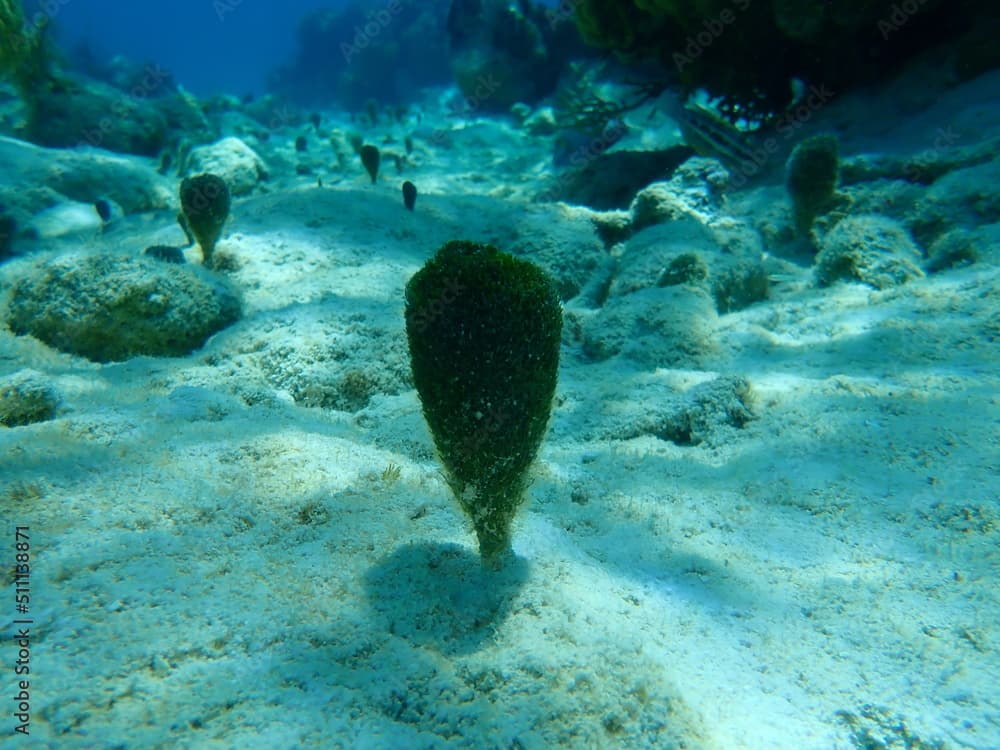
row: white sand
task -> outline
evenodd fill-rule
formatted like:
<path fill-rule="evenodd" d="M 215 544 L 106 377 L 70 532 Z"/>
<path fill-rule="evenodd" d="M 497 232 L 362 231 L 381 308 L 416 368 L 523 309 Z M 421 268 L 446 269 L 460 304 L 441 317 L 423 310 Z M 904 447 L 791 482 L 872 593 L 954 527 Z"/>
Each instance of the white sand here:
<path fill-rule="evenodd" d="M 817 290 L 806 273 L 775 287 L 771 299 L 720 318 L 716 365 L 703 371 L 641 370 L 624 362 L 585 363 L 575 343 L 565 346 L 556 408 L 515 537 L 516 563 L 500 574 L 481 571 L 473 536 L 441 477 L 414 390 L 379 394 L 357 412 L 294 404 L 291 393 L 260 380 L 257 357 L 286 358 L 290 385 L 323 375 L 327 350 L 361 351 L 372 374 L 406 363 L 401 294 L 407 278 L 448 237 L 502 240 L 526 215 L 519 203 L 459 197 L 523 182 L 524 170 L 468 149 L 426 156 L 414 176 L 423 189 L 416 214 L 402 212 L 394 174 L 373 188 L 360 173 L 319 189 L 312 177 L 280 177 L 267 193 L 237 201 L 222 251 L 241 261 L 233 277 L 247 296 L 246 318 L 188 357 L 97 365 L 0 330 L 0 376 L 29 366 L 49 376 L 65 399 L 58 419 L 0 431 L 0 502 L 5 566 L 13 562 L 13 526 L 31 527 L 31 736 L 14 747 L 349 748 L 674 748 L 726 750 L 823 750 L 1000 747 L 1000 376 L 1000 268 L 981 262 L 882 292 L 847 284 Z M 586 430 L 718 373 L 745 376 L 755 391 L 757 419 L 716 443 L 682 447 L 650 436 L 625 440 L 585 439 Z M 54 239 L 45 253 L 77 246 L 136 252 L 149 243 L 180 240 L 171 213 L 124 219 L 115 231 Z M 4 733 L 12 730 L 12 648 L 4 660 Z M 15 626 L 10 586 L 0 610 L 5 634 Z M 4 288 L 30 261 L 21 258 L 0 267 Z M 497 143 L 492 125 L 467 128 L 483 143 Z M 401 468 L 397 480 L 381 476 L 390 463 Z M 526 163 L 545 150 L 528 143 Z M 518 140 L 503 142 L 509 159 Z"/>

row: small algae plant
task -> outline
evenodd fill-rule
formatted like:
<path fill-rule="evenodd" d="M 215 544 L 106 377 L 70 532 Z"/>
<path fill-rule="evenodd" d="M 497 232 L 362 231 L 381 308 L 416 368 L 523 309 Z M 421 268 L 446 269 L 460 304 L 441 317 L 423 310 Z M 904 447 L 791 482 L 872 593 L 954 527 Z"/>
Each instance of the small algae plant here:
<path fill-rule="evenodd" d="M 498 569 L 510 553 L 511 523 L 524 498 L 528 472 L 545 433 L 556 385 L 562 320 L 558 295 L 551 281 L 536 265 L 501 252 L 492 246 L 454 240 L 442 246 L 434 257 L 411 279 L 406 288 L 406 324 L 414 381 L 453 494 L 474 525 L 484 565 Z"/>

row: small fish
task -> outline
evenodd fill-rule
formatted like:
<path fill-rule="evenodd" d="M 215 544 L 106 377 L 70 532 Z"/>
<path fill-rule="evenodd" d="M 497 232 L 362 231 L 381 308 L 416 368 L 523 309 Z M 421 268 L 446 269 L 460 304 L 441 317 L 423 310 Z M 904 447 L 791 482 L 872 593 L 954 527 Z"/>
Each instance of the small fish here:
<path fill-rule="evenodd" d="M 753 134 L 741 130 L 704 106 L 688 102 L 683 108 L 676 118 L 685 142 L 701 156 L 717 158 L 727 166 L 741 166 L 748 163 L 756 163 L 759 157 Z"/>
<path fill-rule="evenodd" d="M 155 245 L 146 248 L 144 254 L 155 259 L 168 263 L 179 264 L 185 263 L 185 259 L 182 248 L 173 246 Z"/>
<path fill-rule="evenodd" d="M 621 117 L 612 117 L 603 123 L 600 130 L 584 128 L 577 129 L 567 128 L 558 135 L 553 146 L 553 163 L 560 167 L 566 166 L 579 167 L 603 154 L 629 133 L 629 128 Z"/>
<path fill-rule="evenodd" d="M 109 223 L 112 217 L 112 207 L 108 200 L 104 199 L 99 199 L 93 204 L 96 212 L 103 223 Z"/>

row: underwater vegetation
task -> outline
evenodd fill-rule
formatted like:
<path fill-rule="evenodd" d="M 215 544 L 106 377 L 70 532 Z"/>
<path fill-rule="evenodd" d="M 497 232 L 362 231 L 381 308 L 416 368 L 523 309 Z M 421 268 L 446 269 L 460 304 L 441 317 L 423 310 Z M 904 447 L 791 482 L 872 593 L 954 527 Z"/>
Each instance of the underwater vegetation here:
<path fill-rule="evenodd" d="M 156 156 L 180 129 L 191 130 L 193 122 L 202 116 L 191 97 L 173 91 L 169 73 L 156 66 L 144 66 L 139 82 L 124 90 L 70 70 L 65 56 L 50 42 L 49 17 L 45 12 L 34 13 L 29 20 L 18 0 L 0 0 L 0 81 L 7 81 L 14 87 L 25 108 L 23 125 L 18 129 L 18 136 L 42 146 L 68 148 L 84 143 L 111 151 Z"/>
<path fill-rule="evenodd" d="M 87 87 L 62 71 L 49 37 L 49 15 L 37 12 L 28 20 L 18 0 L 0 0 L 0 80 L 10 81 L 26 107 L 23 135 L 33 142 L 46 146 L 69 147 L 83 141 L 113 150 L 154 155 L 166 137 L 167 119 L 160 113 L 143 107 L 122 93 L 108 87 L 101 88 L 94 81 Z"/>
<path fill-rule="evenodd" d="M 415 204 L 418 192 L 415 184 L 410 181 L 405 181 L 402 185 L 402 193 L 404 205 L 408 210 L 413 211 L 415 207 Z"/>
<path fill-rule="evenodd" d="M 587 41 L 630 58 L 658 61 L 667 76 L 675 76 L 687 92 L 702 88 L 720 100 L 720 110 L 734 120 L 742 118 L 765 120 L 784 111 L 793 103 L 792 78 L 829 87 L 836 92 L 880 78 L 910 56 L 931 45 L 974 30 L 976 17 L 989 15 L 991 4 L 983 0 L 956 2 L 923 0 L 919 13 L 905 14 L 890 0 L 843 0 L 837 3 L 795 0 L 698 0 L 581 0 L 575 2 L 577 26 Z"/>
<path fill-rule="evenodd" d="M 597 75 L 601 68 L 572 62 L 568 67 L 563 82 L 555 94 L 555 124 L 558 128 L 581 133 L 590 138 L 598 138 L 605 134 L 610 127 L 621 126 L 620 118 L 660 94 L 656 85 L 636 86 L 627 96 L 611 98 L 598 93 Z"/>
<path fill-rule="evenodd" d="M 201 248 L 205 265 L 211 267 L 213 263 L 212 255 L 230 211 L 230 191 L 225 181 L 216 175 L 205 173 L 185 178 L 180 185 L 180 198 L 184 223 Z"/>
<path fill-rule="evenodd" d="M 450 2 L 418 3 L 372 0 L 351 0 L 339 8 L 319 9 L 303 17 L 298 30 L 298 51 L 294 61 L 274 72 L 269 88 L 301 103 L 321 103 L 334 98 L 348 109 L 360 110 L 369 102 L 405 103 L 415 101 L 422 87 L 455 84 L 471 109 L 504 113 L 514 102 L 534 102 L 553 92 L 567 61 L 588 53 L 572 23 L 551 23 L 544 6 L 527 0 L 454 0 Z"/>
<path fill-rule="evenodd" d="M 34 86 L 47 80 L 49 76 L 49 61 L 45 35 L 47 27 L 44 23 L 38 26 L 29 25 L 24 17 L 24 12 L 18 0 L 0 0 L 0 36 L 3 40 L 3 45 L 0 49 L 0 78 L 10 81 L 22 96 L 30 96 Z"/>
<path fill-rule="evenodd" d="M 19 0 L 0 0 L 0 37 L 3 41 L 0 51 L 0 80 L 10 81 L 27 103 L 38 94 L 40 89 L 50 86 L 54 81 L 50 63 L 51 55 L 47 37 L 47 16 L 40 14 L 38 23 L 28 23 Z"/>
<path fill-rule="evenodd" d="M 808 233 L 816 216 L 833 202 L 837 183 L 839 166 L 838 145 L 836 138 L 830 135 L 818 135 L 805 139 L 795 147 L 786 165 L 786 186 L 792 200 L 795 225 L 798 232 L 803 235 Z"/>
<path fill-rule="evenodd" d="M 24 369 L 5 377 L 0 378 L 0 425 L 7 427 L 22 426 L 51 419 L 56 415 L 60 402 L 59 395 L 46 378 L 36 371 Z"/>
<path fill-rule="evenodd" d="M 18 335 L 31 335 L 55 349 L 99 362 L 121 361 L 137 356 L 183 356 L 202 346 L 209 337 L 239 319 L 242 313 L 239 293 L 226 281 L 196 267 L 168 265 L 148 258 L 109 254 L 70 253 L 43 261 L 12 285 L 8 324 L 11 331 Z"/>
<path fill-rule="evenodd" d="M 562 324 L 559 296 L 551 280 L 534 263 L 508 255 L 489 245 L 454 240 L 444 245 L 407 283 L 405 317 L 414 383 L 450 486 L 461 507 L 473 522 L 485 567 L 499 568 L 510 553 L 512 520 L 524 499 L 528 470 L 545 435 L 556 385 Z"/>
<path fill-rule="evenodd" d="M 372 184 L 376 183 L 380 166 L 381 158 L 379 149 L 374 145 L 366 144 L 360 147 L 359 153 L 362 163 L 371 180 Z"/>
<path fill-rule="evenodd" d="M 503 112 L 517 102 L 535 102 L 554 91 L 569 59 L 585 51 L 571 24 L 552 24 L 542 6 L 525 0 L 510 3 L 503 0 L 453 0 L 448 11 L 447 30 L 451 69 L 455 84 L 474 109 Z"/>
<path fill-rule="evenodd" d="M 320 8 L 303 16 L 298 29 L 298 51 L 295 61 L 272 74 L 269 89 L 301 102 L 323 102 L 334 98 L 350 109 L 360 109 L 370 100 L 404 102 L 413 98 L 422 87 L 447 84 L 450 80 L 447 40 L 443 32 L 448 3 L 373 2 L 364 0 L 351 0 L 338 8 Z"/>
<path fill-rule="evenodd" d="M 182 249 L 176 246 L 160 245 L 148 246 L 144 251 L 144 255 L 161 261 L 167 263 L 178 264 L 182 264 L 186 262 Z"/>

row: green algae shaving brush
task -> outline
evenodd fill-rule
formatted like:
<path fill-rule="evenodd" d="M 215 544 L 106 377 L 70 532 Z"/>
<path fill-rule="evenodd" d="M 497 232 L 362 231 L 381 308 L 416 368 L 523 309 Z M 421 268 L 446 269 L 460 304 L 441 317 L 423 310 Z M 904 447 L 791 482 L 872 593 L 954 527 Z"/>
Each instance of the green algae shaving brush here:
<path fill-rule="evenodd" d="M 511 525 L 528 483 L 527 474 L 545 433 L 556 385 L 562 321 L 559 298 L 551 280 L 535 264 L 501 252 L 492 246 L 454 240 L 444 245 L 407 284 L 405 315 L 413 377 L 432 436 L 453 493 L 475 528 L 484 566 L 498 570 L 511 552 Z"/>
<path fill-rule="evenodd" d="M 184 178 L 180 186 L 180 194 L 182 226 L 192 234 L 202 250 L 204 266 L 213 267 L 212 254 L 219 239 L 229 214 L 231 203 L 230 192 L 225 181 L 217 175 L 206 173 Z"/>

